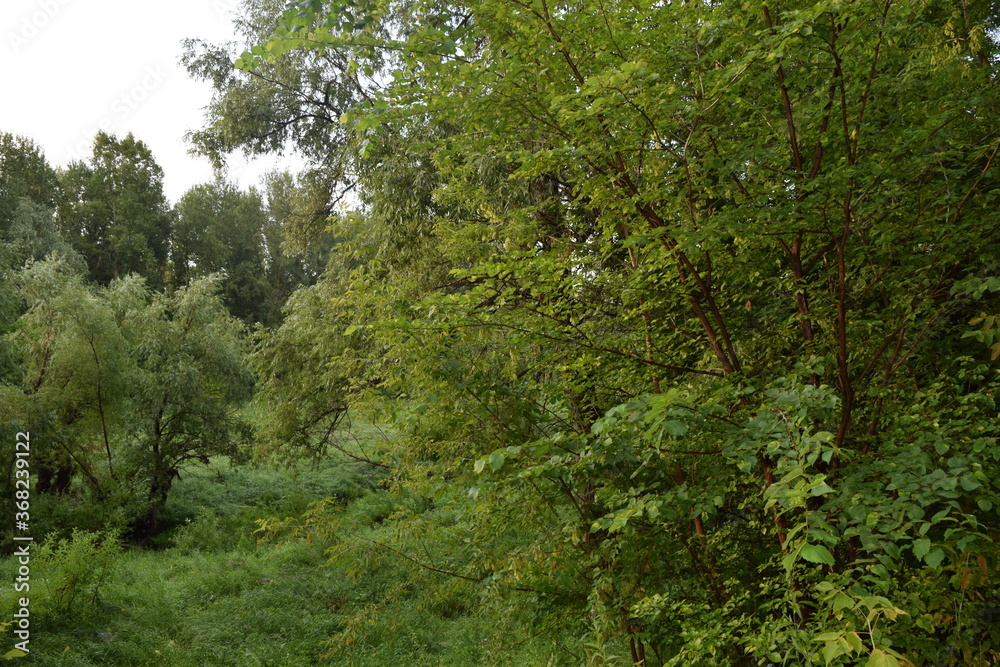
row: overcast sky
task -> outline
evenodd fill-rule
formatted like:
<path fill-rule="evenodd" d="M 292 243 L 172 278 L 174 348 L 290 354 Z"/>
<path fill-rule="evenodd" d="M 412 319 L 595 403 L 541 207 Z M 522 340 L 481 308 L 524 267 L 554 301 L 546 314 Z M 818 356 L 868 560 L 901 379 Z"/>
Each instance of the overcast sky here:
<path fill-rule="evenodd" d="M 239 0 L 176 0 L 149 2 L 138 0 L 0 0 L 0 131 L 28 136 L 42 146 L 50 163 L 56 166 L 89 156 L 93 138 L 99 128 L 122 137 L 129 132 L 148 144 L 164 172 L 165 194 L 173 203 L 191 186 L 211 180 L 212 170 L 206 159 L 189 155 L 184 134 L 202 125 L 203 109 L 211 100 L 210 84 L 191 80 L 179 63 L 182 38 L 199 38 L 217 42 L 233 40 L 231 13 Z M 247 166 L 242 160 L 231 166 L 231 177 L 244 186 L 256 184 L 261 173 L 279 164 L 274 159 Z"/>

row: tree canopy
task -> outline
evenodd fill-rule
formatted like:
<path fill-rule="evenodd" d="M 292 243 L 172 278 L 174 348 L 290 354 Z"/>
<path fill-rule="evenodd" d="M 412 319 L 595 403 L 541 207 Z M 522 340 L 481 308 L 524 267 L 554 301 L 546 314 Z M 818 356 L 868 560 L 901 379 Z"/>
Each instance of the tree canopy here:
<path fill-rule="evenodd" d="M 19 422 L 35 424 L 41 445 L 35 455 L 39 468 L 38 491 L 66 492 L 73 478 L 79 475 L 88 489 L 96 510 L 110 525 L 129 526 L 142 533 L 152 530 L 174 478 L 183 462 L 223 453 L 239 459 L 248 438 L 248 427 L 234 411 L 251 390 L 251 379 L 244 363 L 240 325 L 225 311 L 218 297 L 218 277 L 207 276 L 169 294 L 151 292 L 139 275 L 122 278 L 105 287 L 90 287 L 60 259 L 32 263 L 18 273 L 19 294 L 28 306 L 11 337 L 20 357 L 22 374 Z"/>
<path fill-rule="evenodd" d="M 67 236 L 87 261 L 92 278 L 103 285 L 131 273 L 138 273 L 155 286 L 163 285 L 168 256 L 171 218 L 168 205 L 163 193 L 163 173 L 146 144 L 129 134 L 123 140 L 99 131 L 96 137 L 90 162 L 72 162 L 61 180 L 57 220 Z"/>
<path fill-rule="evenodd" d="M 622 638 L 636 663 L 703 664 L 768 661 L 806 664 L 867 658 L 872 665 L 957 657 L 986 665 L 995 642 L 985 595 L 996 559 L 996 361 L 991 358 L 998 223 L 996 210 L 996 10 L 991 2 L 574 3 L 475 2 L 289 3 L 272 37 L 245 52 L 236 64 L 256 78 L 301 58 L 343 57 L 349 64 L 328 85 L 355 84 L 365 95 L 340 115 L 338 134 L 350 129 L 350 172 L 359 183 L 364 230 L 343 248 L 372 247 L 348 276 L 357 319 L 345 332 L 385 351 L 373 373 L 352 378 L 357 403 L 373 406 L 405 397 L 404 435 L 389 454 L 409 483 L 477 512 L 469 521 L 482 546 L 513 516 L 534 518 L 518 553 L 484 553 L 466 572 L 487 570 L 492 580 L 603 615 L 596 641 Z"/>

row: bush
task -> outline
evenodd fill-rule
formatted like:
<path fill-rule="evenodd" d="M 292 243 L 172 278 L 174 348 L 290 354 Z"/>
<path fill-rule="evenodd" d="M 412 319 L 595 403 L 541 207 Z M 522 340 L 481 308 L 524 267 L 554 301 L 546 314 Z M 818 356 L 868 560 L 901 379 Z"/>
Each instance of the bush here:
<path fill-rule="evenodd" d="M 32 562 L 35 574 L 32 580 L 43 582 L 31 599 L 40 615 L 52 617 L 71 614 L 76 603 L 85 598 L 90 604 L 97 603 L 99 593 L 114 564 L 122 554 L 119 530 L 113 530 L 102 533 L 74 530 L 69 538 L 51 537 L 39 550 Z"/>

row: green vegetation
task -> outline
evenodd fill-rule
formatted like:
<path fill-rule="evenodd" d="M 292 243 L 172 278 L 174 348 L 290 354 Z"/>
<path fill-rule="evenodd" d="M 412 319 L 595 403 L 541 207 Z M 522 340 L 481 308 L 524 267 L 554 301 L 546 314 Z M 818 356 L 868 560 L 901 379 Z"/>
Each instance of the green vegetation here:
<path fill-rule="evenodd" d="M 271 174 L 261 191 L 241 192 L 221 181 L 194 188 L 168 211 L 160 195 L 158 167 L 140 140 L 97 135 L 92 161 L 54 172 L 28 139 L 0 140 L 3 253 L 0 448 L 11 461 L 16 430 L 34 434 L 41 549 L 37 628 L 48 661 L 63 640 L 84 664 L 664 665 L 994 665 L 1000 662 L 1000 455 L 997 396 L 1000 385 L 1000 215 L 998 211 L 1000 12 L 992 0 L 666 2 L 358 0 L 245 3 L 235 47 L 188 42 L 184 62 L 216 90 L 204 128 L 190 136 L 195 147 L 221 165 L 232 151 L 263 155 L 292 146 L 310 162 L 304 174 Z M 2 497 L 13 497 L 13 464 Z M 244 467 L 219 468 L 220 455 Z"/>
<path fill-rule="evenodd" d="M 497 617 L 485 613 L 474 585 L 423 569 L 375 544 L 394 543 L 398 526 L 407 516 L 442 525 L 455 525 L 455 517 L 437 514 L 425 500 L 386 492 L 381 483 L 383 475 L 342 455 L 317 466 L 302 464 L 289 468 L 231 467 L 225 462 L 189 465 L 177 483 L 162 517 L 167 528 L 160 549 L 119 548 L 118 536 L 79 532 L 49 542 L 33 563 L 33 661 L 48 665 L 310 665 L 335 663 L 374 666 L 393 662 L 416 665 L 491 664 L 488 655 L 501 651 L 492 664 L 527 664 L 554 651 L 550 637 L 532 637 L 531 629 L 508 622 L 506 628 L 496 627 Z M 261 533 L 260 522 L 274 526 L 273 516 L 298 516 L 319 500 L 325 518 L 323 531 L 295 533 L 289 525 L 276 540 L 276 528 Z M 4 619 L 12 616 L 16 594 L 6 589 L 0 602 Z M 17 566 L 8 558 L 0 576 L 13 577 Z M 340 553 L 339 562 L 327 563 L 327 549 Z"/>

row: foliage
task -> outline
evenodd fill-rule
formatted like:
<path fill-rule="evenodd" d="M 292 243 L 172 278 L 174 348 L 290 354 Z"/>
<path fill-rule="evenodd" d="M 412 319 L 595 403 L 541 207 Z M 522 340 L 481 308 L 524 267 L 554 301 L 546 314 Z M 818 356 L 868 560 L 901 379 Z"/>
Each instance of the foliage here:
<path fill-rule="evenodd" d="M 219 509 L 217 516 L 208 509 L 175 532 L 177 545 L 155 550 L 129 549 L 114 560 L 95 604 L 79 598 L 71 614 L 32 615 L 32 661 L 42 665 L 149 665 L 167 663 L 174 665 L 313 665 L 328 664 L 383 665 L 389 660 L 408 665 L 533 664 L 573 664 L 558 658 L 554 639 L 576 651 L 576 638 L 569 634 L 538 635 L 538 628 L 520 620 L 514 608 L 500 621 L 483 607 L 472 586 L 456 586 L 454 579 L 397 563 L 388 550 L 367 562 L 380 564 L 359 579 L 349 565 L 323 567 L 327 542 L 299 540 L 257 544 L 253 520 L 275 514 L 300 514 L 307 503 L 332 495 L 346 518 L 368 513 L 369 508 L 358 508 L 360 491 L 376 483 L 369 468 L 337 455 L 316 466 L 300 464 L 284 471 L 266 467 L 232 467 L 214 460 L 208 467 L 196 461 L 186 467 L 170 498 L 165 516 L 179 517 L 199 506 Z M 385 519 L 366 535 L 387 542 L 399 526 Z M 378 434 L 371 427 L 355 423 L 352 429 L 367 449 Z M 16 558 L 0 560 L 0 577 L 10 581 L 17 568 Z M 10 617 L 13 591 L 0 595 L 0 611 Z M 428 506 L 406 501 L 394 504 L 426 510 Z M 330 641 L 342 635 L 355 638 L 347 645 Z"/>
<path fill-rule="evenodd" d="M 326 234 L 329 214 L 329 203 L 323 195 L 321 184 L 315 181 L 324 179 L 321 171 L 311 171 L 295 176 L 286 171 L 282 172 L 275 171 L 267 174 L 264 180 L 268 211 L 274 223 L 266 232 L 267 242 L 272 254 L 272 261 L 276 263 L 296 261 L 298 269 L 311 279 L 315 279 L 325 267 L 331 246 L 331 235 Z M 302 283 L 313 282 L 302 279 Z M 273 234 L 280 230 L 280 235 Z"/>
<path fill-rule="evenodd" d="M 209 107 L 206 127 L 191 133 L 188 138 L 197 151 L 211 158 L 218 168 L 224 166 L 226 155 L 239 149 L 248 156 L 294 150 L 308 161 L 310 170 L 303 180 L 310 200 L 315 201 L 322 215 L 309 217 L 304 227 L 315 231 L 342 196 L 347 183 L 342 149 L 351 134 L 335 122 L 343 111 L 354 106 L 364 93 L 358 86 L 354 72 L 348 70 L 348 59 L 334 52 L 321 54 L 303 52 L 249 74 L 232 69 L 234 44 L 213 45 L 199 40 L 185 40 L 183 62 L 192 77 L 211 83 L 215 91 Z M 237 39 L 244 43 L 255 44 L 267 36 L 282 8 L 280 0 L 253 0 L 241 4 L 234 21 Z"/>
<path fill-rule="evenodd" d="M 57 173 L 48 163 L 40 147 L 29 138 L 0 131 L 0 219 L 3 223 L 4 230 L 16 207 L 20 198 L 25 198 L 40 206 L 53 207 L 57 185 Z"/>
<path fill-rule="evenodd" d="M 80 263 L 80 259 L 66 241 L 62 239 L 53 221 L 53 211 L 58 175 L 47 162 L 39 146 L 27 138 L 0 132 L 0 334 L 9 332 L 19 313 L 19 305 L 13 287 L 10 271 L 18 269 L 29 259 L 41 259 L 50 254 L 61 255 L 71 262 Z M 8 379 L 14 374 L 12 352 L 6 344 L 0 341 L 0 381 Z"/>
<path fill-rule="evenodd" d="M 311 251 L 296 250 L 293 241 L 299 224 L 302 190 L 289 175 L 272 174 L 268 182 L 266 206 L 260 193 L 253 189 L 243 192 L 222 180 L 194 187 L 184 194 L 174 209 L 176 217 L 171 237 L 171 261 L 175 284 L 186 285 L 194 278 L 221 273 L 224 299 L 230 312 L 249 326 L 258 323 L 271 327 L 280 323 L 282 306 L 296 287 L 313 283 L 322 269 L 326 254 L 321 239 Z"/>
<path fill-rule="evenodd" d="M 264 240 L 262 232 L 267 223 L 267 217 L 261 197 L 254 191 L 244 193 L 222 182 L 192 187 L 176 204 L 176 220 L 172 236 L 171 260 L 178 284 L 187 285 L 194 278 L 216 273 L 224 274 L 223 287 L 227 307 L 232 314 L 248 324 L 271 319 L 270 311 L 274 308 L 266 269 Z"/>
<path fill-rule="evenodd" d="M 95 138 L 91 160 L 71 163 L 61 176 L 57 205 L 57 220 L 60 227 L 86 261 L 92 279 L 105 285 L 130 273 L 140 274 L 154 287 L 162 286 L 168 256 L 171 216 L 163 191 L 163 173 L 147 145 L 130 134 L 121 140 L 100 131 Z"/>
<path fill-rule="evenodd" d="M 69 538 L 50 537 L 38 551 L 33 561 L 35 568 L 35 580 L 42 583 L 36 587 L 42 592 L 31 596 L 32 603 L 37 606 L 32 610 L 42 617 L 72 614 L 80 604 L 93 606 L 98 603 L 100 590 L 106 583 L 111 570 L 122 554 L 119 532 L 113 530 L 103 534 L 74 530 Z"/>
<path fill-rule="evenodd" d="M 609 639 L 626 644 L 634 664 L 811 664 L 992 663 L 998 641 L 985 619 L 997 566 L 997 362 L 970 337 L 992 345 L 996 294 L 979 303 L 958 287 L 996 273 L 996 12 L 991 2 L 780 3 L 451 3 L 378 1 L 363 3 L 290 2 L 274 33 L 235 63 L 251 78 L 316 57 L 347 58 L 365 96 L 341 115 L 337 134 L 353 132 L 343 152 L 360 184 L 362 234 L 343 245 L 362 265 L 332 278 L 359 318 L 344 333 L 364 332 L 363 349 L 384 349 L 374 371 L 351 380 L 355 403 L 395 410 L 402 435 L 391 453 L 401 483 L 478 517 L 470 527 L 467 570 L 486 569 L 508 584 L 546 591 L 553 609 L 582 618 L 595 609 L 592 662 Z M 490 541 L 513 516 L 527 544 L 499 553 Z M 393 178 L 395 164 L 423 179 Z"/>
<path fill-rule="evenodd" d="M 38 467 L 38 492 L 69 493 L 72 478 L 79 476 L 111 525 L 131 524 L 138 530 L 151 530 L 180 466 L 186 461 L 221 454 L 237 455 L 248 436 L 248 426 L 233 412 L 250 390 L 250 379 L 243 360 L 239 325 L 225 311 L 217 296 L 218 280 L 208 276 L 170 294 L 150 294 L 141 278 L 132 275 L 101 289 L 88 286 L 59 259 L 31 264 L 18 274 L 20 294 L 28 306 L 12 339 L 23 360 L 21 387 L 23 408 L 18 418 L 41 436 L 33 461 Z"/>
<path fill-rule="evenodd" d="M 188 42 L 184 64 L 216 90 L 205 127 L 190 138 L 222 168 L 227 154 L 297 151 L 310 163 L 305 174 L 271 174 L 263 196 L 218 182 L 189 191 L 172 218 L 163 203 L 159 169 L 141 141 L 98 135 L 92 162 L 74 164 L 54 182 L 39 150 L 26 140 L 0 137 L 0 203 L 5 267 L 14 268 L 60 242 L 47 214 L 54 201 L 63 237 L 86 259 L 93 286 L 65 258 L 31 262 L 17 273 L 18 297 L 0 285 L 0 307 L 16 326 L 0 392 L 3 430 L 28 422 L 38 434 L 39 493 L 94 501 L 107 522 L 176 541 L 175 568 L 159 579 L 120 568 L 114 585 L 156 588 L 158 625 L 136 621 L 136 597 L 119 588 L 124 615 L 147 633 L 88 650 L 105 662 L 226 661 L 217 647 L 244 640 L 241 663 L 461 664 L 806 665 L 991 665 L 1000 659 L 996 606 L 1000 530 L 998 193 L 998 10 L 995 0 L 662 2 L 365 0 L 250 0 L 243 5 L 235 47 Z M 192 480 L 196 493 L 170 504 L 174 479 L 212 454 L 243 455 L 250 415 L 259 426 L 261 459 L 320 461 L 333 450 L 368 467 L 330 477 L 325 499 L 308 506 L 304 492 Z M 249 409 L 236 411 L 251 389 L 241 326 L 223 310 L 220 288 L 232 310 L 256 328 L 249 358 L 260 390 Z M 348 413 L 390 425 L 377 439 L 344 440 Z M 283 612 L 239 626 L 219 622 L 276 601 Z M 314 600 L 307 620 L 288 612 L 287 598 Z"/>
<path fill-rule="evenodd" d="M 346 328 L 344 318 L 330 308 L 331 281 L 323 281 L 316 285 L 298 290 L 286 305 L 285 320 L 276 331 L 258 330 L 255 334 L 252 364 L 259 379 L 255 402 L 267 413 L 261 424 L 259 453 L 264 456 L 288 456 L 294 452 L 305 453 L 309 452 L 320 453 L 331 444 L 337 426 L 347 409 L 344 397 L 346 389 L 346 368 L 330 362 L 334 358 L 343 356 L 344 348 L 339 339 L 326 336 L 331 328 Z"/>

